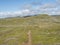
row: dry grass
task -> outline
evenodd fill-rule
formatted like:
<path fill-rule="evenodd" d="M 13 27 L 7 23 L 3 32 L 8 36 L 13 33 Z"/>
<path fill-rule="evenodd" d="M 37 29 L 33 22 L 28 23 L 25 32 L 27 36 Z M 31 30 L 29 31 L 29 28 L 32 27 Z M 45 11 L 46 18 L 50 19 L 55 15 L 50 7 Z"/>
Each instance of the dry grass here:
<path fill-rule="evenodd" d="M 32 43 L 33 45 L 55 45 L 56 44 L 56 45 L 59 44 L 60 45 L 60 19 L 59 18 L 56 18 L 55 20 L 53 20 L 55 18 L 51 16 L 48 16 L 48 15 L 45 16 L 45 15 L 38 15 L 38 16 L 27 17 L 27 18 L 19 18 L 19 17 L 18 18 L 7 18 L 7 19 L 0 19 L 0 45 L 21 45 L 21 44 L 24 44 L 24 45 L 27 44 L 28 41 L 28 36 L 27 36 L 27 33 L 28 31 L 31 30 L 31 34 L 32 34 Z M 57 22 L 56 22 L 57 19 Z M 25 42 L 23 43 L 23 42 Z M 24 43 L 26 43 L 24 44 Z"/>

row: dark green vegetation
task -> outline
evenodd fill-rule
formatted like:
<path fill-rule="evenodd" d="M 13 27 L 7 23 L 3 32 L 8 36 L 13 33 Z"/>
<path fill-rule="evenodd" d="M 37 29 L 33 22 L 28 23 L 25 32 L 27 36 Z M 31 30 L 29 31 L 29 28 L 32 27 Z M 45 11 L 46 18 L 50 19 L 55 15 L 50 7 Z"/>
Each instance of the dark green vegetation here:
<path fill-rule="evenodd" d="M 56 45 L 54 44 L 58 45 L 59 44 L 60 45 L 60 16 L 54 16 L 42 15 L 38 15 L 36 16 L 28 17 L 24 17 L 20 18 L 18 17 L 12 18 L 0 19 L 0 45 L 20 45 L 24 42 L 28 42 L 28 41 L 27 33 L 30 29 L 32 33 L 32 42 L 33 44 L 37 44 L 41 45 L 39 44 L 44 45 Z"/>

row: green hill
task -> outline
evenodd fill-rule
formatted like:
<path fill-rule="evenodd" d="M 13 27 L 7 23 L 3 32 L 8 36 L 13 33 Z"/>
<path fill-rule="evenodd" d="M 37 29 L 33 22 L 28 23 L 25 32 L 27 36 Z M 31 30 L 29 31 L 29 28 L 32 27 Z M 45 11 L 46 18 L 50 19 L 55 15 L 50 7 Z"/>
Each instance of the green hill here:
<path fill-rule="evenodd" d="M 27 33 L 29 30 L 32 32 L 32 44 L 35 45 L 60 45 L 60 17 L 59 16 L 55 17 L 57 16 L 51 16 L 44 14 L 46 15 L 42 14 L 41 15 L 33 16 L 27 17 L 29 16 L 24 17 L 20 17 L 10 18 L 0 19 L 0 45 L 22 45 L 23 42 L 28 42 L 28 38 Z"/>

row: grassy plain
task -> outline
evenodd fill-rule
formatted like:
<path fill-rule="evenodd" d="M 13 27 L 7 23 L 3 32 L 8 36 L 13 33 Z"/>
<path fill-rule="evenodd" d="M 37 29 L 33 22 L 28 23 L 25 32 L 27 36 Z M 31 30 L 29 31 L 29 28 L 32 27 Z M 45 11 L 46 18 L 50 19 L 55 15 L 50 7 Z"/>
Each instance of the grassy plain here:
<path fill-rule="evenodd" d="M 44 15 L 40 15 L 28 17 L 18 17 L 10 18 L 0 19 L 0 45 L 22 45 L 23 42 L 28 42 L 28 38 L 27 33 L 30 29 L 32 33 L 32 44 L 35 45 L 60 45 L 60 16 L 52 16 L 46 15 L 42 14 Z"/>

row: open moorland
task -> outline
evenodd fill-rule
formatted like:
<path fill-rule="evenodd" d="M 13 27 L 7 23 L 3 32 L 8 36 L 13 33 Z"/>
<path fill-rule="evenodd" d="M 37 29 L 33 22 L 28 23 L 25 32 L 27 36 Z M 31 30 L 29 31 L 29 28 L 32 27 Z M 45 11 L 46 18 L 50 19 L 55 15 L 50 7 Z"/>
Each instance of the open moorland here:
<path fill-rule="evenodd" d="M 55 16 L 57 15 L 52 16 L 45 14 L 41 14 L 33 16 L 17 17 L 9 18 L 0 19 L 0 45 L 22 45 L 24 43 L 26 43 L 27 45 L 28 41 L 28 35 L 27 34 L 30 29 L 31 32 L 31 36 L 32 34 L 31 39 L 32 37 L 31 41 L 32 39 L 32 45 L 60 45 L 60 16 Z M 24 44 L 24 45 L 25 45 L 26 44 Z"/>

